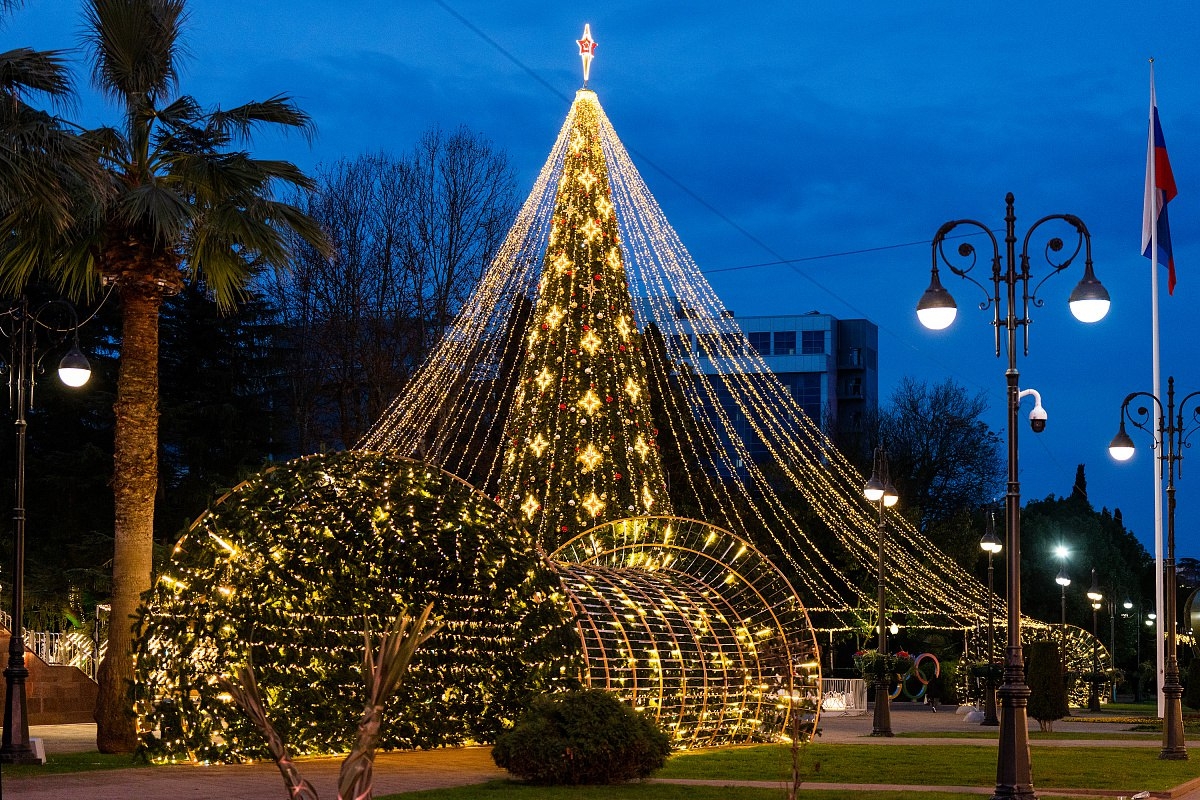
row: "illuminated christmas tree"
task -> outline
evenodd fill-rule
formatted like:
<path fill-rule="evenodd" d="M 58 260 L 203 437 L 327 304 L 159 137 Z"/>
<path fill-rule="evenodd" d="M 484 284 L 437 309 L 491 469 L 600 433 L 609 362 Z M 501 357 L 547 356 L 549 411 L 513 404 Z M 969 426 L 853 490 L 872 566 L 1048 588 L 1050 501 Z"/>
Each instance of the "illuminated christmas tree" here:
<path fill-rule="evenodd" d="M 549 240 L 512 415 L 506 432 L 507 448 L 499 482 L 503 503 L 517 509 L 538 541 L 550 548 L 598 524 L 630 516 L 671 513 L 655 438 L 642 337 L 635 322 L 606 165 L 600 141 L 599 106 L 595 93 L 585 88 L 577 92 L 561 180 L 555 197 Z"/>

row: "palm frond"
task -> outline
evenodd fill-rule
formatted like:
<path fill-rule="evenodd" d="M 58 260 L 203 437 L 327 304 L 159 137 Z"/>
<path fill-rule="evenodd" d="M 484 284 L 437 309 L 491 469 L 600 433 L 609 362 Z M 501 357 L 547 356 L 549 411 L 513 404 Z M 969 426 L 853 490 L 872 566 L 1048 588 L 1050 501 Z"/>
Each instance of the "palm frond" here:
<path fill-rule="evenodd" d="M 29 102 L 29 95 L 43 95 L 59 104 L 66 104 L 73 96 L 73 87 L 67 63 L 61 50 L 38 51 L 28 47 L 10 50 L 0 54 L 0 93 L 8 105 L 15 101 Z"/>
<path fill-rule="evenodd" d="M 177 247 L 182 241 L 189 225 L 195 216 L 195 209 L 179 194 L 155 182 L 136 186 L 122 193 L 114 210 L 122 224 L 136 229 L 147 230 L 153 237 L 154 243 L 160 247 Z"/>
<path fill-rule="evenodd" d="M 85 11 L 86 24 L 83 39 L 91 55 L 93 84 L 99 91 L 128 106 L 142 99 L 164 96 L 176 87 L 183 49 L 181 35 L 186 19 L 184 0 L 90 0 Z"/>
<path fill-rule="evenodd" d="M 277 95 L 264 101 L 250 102 L 228 110 L 222 110 L 219 106 L 211 112 L 210 119 L 213 126 L 220 130 L 231 134 L 240 140 L 245 141 L 249 140 L 256 129 L 266 126 L 278 126 L 297 129 L 310 143 L 315 133 L 315 126 L 310 116 L 298 107 L 288 95 Z"/>

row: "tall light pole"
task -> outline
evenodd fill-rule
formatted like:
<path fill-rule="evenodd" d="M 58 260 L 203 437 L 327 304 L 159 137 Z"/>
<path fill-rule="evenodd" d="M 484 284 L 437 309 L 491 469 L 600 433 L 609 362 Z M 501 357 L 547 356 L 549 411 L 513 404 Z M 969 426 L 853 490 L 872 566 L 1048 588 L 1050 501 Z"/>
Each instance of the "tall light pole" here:
<path fill-rule="evenodd" d="M 1128 395 L 1121 404 L 1119 429 L 1109 446 L 1109 452 L 1117 461 L 1125 461 L 1132 457 L 1135 447 L 1125 428 L 1126 418 L 1133 425 L 1154 435 L 1160 462 L 1160 476 L 1165 472 L 1168 478 L 1166 491 L 1168 510 L 1167 556 L 1164 565 L 1164 629 L 1167 633 L 1162 693 L 1164 700 L 1163 746 L 1159 758 L 1181 760 L 1188 758 L 1184 740 L 1181 699 L 1183 691 L 1180 681 L 1176 639 L 1177 635 L 1175 541 L 1175 479 L 1189 438 L 1200 426 L 1200 391 L 1187 394 L 1176 406 L 1174 379 L 1169 377 L 1166 407 L 1157 396 L 1148 392 L 1133 392 Z M 1154 405 L 1155 415 L 1146 405 L 1131 410 L 1130 403 L 1138 397 L 1151 401 Z M 1190 403 L 1189 418 L 1186 427 L 1184 410 Z"/>
<path fill-rule="evenodd" d="M 984 726 L 999 726 L 997 715 L 994 678 L 992 673 L 995 665 L 994 648 L 994 598 L 993 579 L 994 573 L 993 556 L 1001 551 L 1003 546 L 995 528 L 995 513 L 993 509 L 989 509 L 984 536 L 979 544 L 988 555 L 987 587 L 988 591 L 988 658 L 985 682 L 984 718 L 980 724 Z"/>
<path fill-rule="evenodd" d="M 878 544 L 877 575 L 877 619 L 878 633 L 877 650 L 881 660 L 887 655 L 886 593 L 885 562 L 885 524 L 884 509 L 894 506 L 898 501 L 898 494 L 890 479 L 886 451 L 881 445 L 875 449 L 873 471 L 864 488 L 864 497 L 878 506 L 877 538 Z M 877 672 L 872 736 L 892 737 L 888 676 L 882 672 Z"/>
<path fill-rule="evenodd" d="M 6 686 L 2 739 L 0 743 L 0 763 L 15 764 L 39 763 L 30 741 L 26 687 L 25 648 L 23 622 L 26 508 L 25 510 L 26 411 L 31 410 L 36 377 L 46 353 L 38 353 L 37 339 L 39 332 L 50 334 L 54 344 L 61 344 L 70 335 L 73 343 L 59 363 L 58 372 L 61 382 L 72 387 L 82 386 L 90 378 L 90 366 L 78 346 L 78 320 L 73 307 L 64 301 L 49 301 L 30 311 L 28 299 L 23 296 L 0 314 L 0 333 L 10 341 L 9 361 L 3 367 L 8 375 L 10 408 L 14 413 L 15 437 L 15 467 L 13 529 L 12 627 L 9 643 L 7 668 L 3 671 Z M 71 323 L 65 328 L 54 327 L 42 319 L 52 310 L 62 310 Z"/>
<path fill-rule="evenodd" d="M 1098 612 L 1102 604 L 1103 596 L 1097 581 L 1096 571 L 1093 567 L 1091 571 L 1092 582 L 1087 594 L 1093 613 L 1092 664 L 1088 706 L 1089 711 L 1096 712 L 1100 710 L 1098 686 Z"/>
<path fill-rule="evenodd" d="M 1068 297 L 1072 313 L 1083 322 L 1094 322 L 1106 316 L 1110 297 L 1093 273 L 1090 235 L 1082 220 L 1073 215 L 1057 214 L 1040 218 L 1026 231 L 1018 262 L 1013 194 L 1006 194 L 1004 254 L 989 226 L 971 219 L 944 222 L 933 239 L 931 281 L 916 307 L 921 323 L 934 330 L 949 327 L 956 314 L 956 303 L 939 281 L 939 260 L 957 275 L 978 286 L 986 296 L 981 309 L 992 308 L 996 357 L 1001 356 L 1001 330 L 1005 331 L 1006 350 L 1008 491 L 1006 496 L 1007 592 L 1008 621 L 1004 681 L 999 691 L 1001 707 L 995 798 L 1035 798 L 1028 735 L 1027 704 L 1030 692 L 1024 678 L 1024 663 L 1021 643 L 1020 498 L 1017 439 L 1020 394 L 1017 365 L 1017 331 L 1023 329 L 1023 350 L 1028 356 L 1029 307 L 1043 304 L 1037 296 L 1040 281 L 1030 290 L 1029 244 L 1034 233 L 1046 222 L 1059 221 L 1072 228 L 1077 237 L 1073 249 L 1064 250 L 1063 240 L 1055 236 L 1047 241 L 1043 254 L 1053 276 L 1069 267 L 1083 249 L 1085 255 L 1084 276 Z M 960 263 L 953 263 L 946 252 L 947 236 L 959 226 L 968 226 L 987 236 L 993 248 L 989 289 L 970 275 L 978 263 L 975 246 L 965 241 L 956 248 Z M 1047 415 L 1038 405 L 1029 419 L 1036 433 L 1044 429 Z"/>
<path fill-rule="evenodd" d="M 1068 550 L 1063 546 L 1060 545 L 1055 548 L 1055 553 L 1060 562 L 1060 568 L 1055 580 L 1060 587 L 1060 604 L 1061 610 L 1060 614 L 1061 630 L 1061 638 L 1065 644 L 1065 627 L 1067 623 L 1066 616 L 1066 597 L 1065 595 L 1066 587 L 1070 586 L 1071 580 L 1066 570 L 1065 565 Z M 1065 664 L 1065 652 L 1062 655 Z"/>

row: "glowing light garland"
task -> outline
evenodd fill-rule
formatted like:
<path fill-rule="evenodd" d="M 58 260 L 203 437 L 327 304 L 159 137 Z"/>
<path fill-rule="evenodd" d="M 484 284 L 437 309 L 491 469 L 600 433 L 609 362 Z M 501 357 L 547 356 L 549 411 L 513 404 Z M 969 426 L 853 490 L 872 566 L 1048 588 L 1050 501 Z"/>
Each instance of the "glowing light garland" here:
<path fill-rule="evenodd" d="M 146 739 L 152 758 L 168 760 L 231 761 L 268 756 L 262 738 L 219 687 L 218 677 L 231 675 L 251 657 L 272 720 L 297 755 L 349 751 L 362 710 L 362 649 L 364 624 L 377 631 L 392 618 L 398 603 L 414 606 L 432 602 L 445 628 L 420 650 L 401 689 L 383 715 L 381 746 L 389 748 L 427 747 L 488 740 L 522 712 L 532 691 L 573 683 L 580 672 L 577 632 L 556 571 L 521 528 L 491 500 L 447 473 L 407 459 L 353 451 L 290 461 L 235 488 L 181 540 L 146 609 L 137 658 L 139 705 L 147 726 L 157 731 Z"/>
<path fill-rule="evenodd" d="M 661 333 L 669 358 L 656 360 L 641 344 L 652 383 L 676 390 L 663 398 L 669 431 L 688 467 L 670 494 L 688 497 L 701 511 L 697 514 L 778 555 L 819 631 L 862 631 L 870 627 L 874 585 L 859 585 L 851 570 L 874 568 L 876 549 L 876 510 L 860 496 L 863 480 L 758 356 L 697 267 L 639 175 L 592 91 L 581 89 L 508 239 L 449 333 L 404 392 L 357 446 L 419 455 L 458 475 L 471 476 L 514 512 L 539 502 L 537 538 L 553 545 L 551 514 L 542 507 L 551 494 L 532 485 L 513 488 L 511 475 L 530 475 L 531 450 L 491 449 L 476 444 L 505 416 L 475 413 L 480 397 L 509 398 L 509 427 L 544 393 L 554 392 L 573 407 L 581 395 L 567 396 L 561 381 L 579 354 L 591 355 L 582 344 L 582 330 L 570 328 L 570 286 L 581 303 L 586 258 L 601 258 L 604 297 L 632 296 L 631 312 L 610 319 L 597 353 L 641 341 L 650 322 Z M 904 612 L 909 627 L 970 632 L 987 602 L 987 588 L 895 512 L 887 512 L 888 607 Z M 805 530 L 740 438 L 718 395 L 722 387 L 768 452 L 776 477 L 805 500 L 826 530 Z M 538 430 L 552 446 L 536 458 L 547 459 L 584 429 L 577 415 L 542 416 Z M 537 367 L 502 370 L 512 340 L 526 336 L 518 345 Z M 564 203 L 565 196 L 585 189 L 573 176 L 582 160 L 597 179 L 584 196 Z M 655 449 L 642 425 L 626 446 L 642 460 Z M 590 221 L 609 234 L 594 239 L 609 244 L 601 255 L 582 228 Z M 562 494 L 579 504 L 587 489 L 602 495 L 608 488 L 591 484 Z M 568 516 L 568 535 L 592 524 L 586 515 Z M 699 375 L 694 359 L 708 358 L 716 376 Z M 619 370 L 613 398 L 631 400 Z M 608 503 L 614 518 L 628 515 L 629 502 Z M 1043 622 L 1027 621 L 1031 637 L 1048 628 Z M 518 322 L 536 300 L 533 325 Z M 643 514 L 652 511 L 635 492 L 633 506 Z M 648 383 L 639 380 L 634 385 L 643 404 Z M 996 616 L 1003 618 L 1004 599 L 995 596 Z M 654 504 L 653 513 L 665 512 L 666 495 Z M 593 125 L 597 129 L 601 156 L 594 153 Z M 575 235 L 570 253 L 562 242 Z M 562 462 L 579 466 L 573 454 Z M 643 482 L 654 491 L 656 479 Z"/>

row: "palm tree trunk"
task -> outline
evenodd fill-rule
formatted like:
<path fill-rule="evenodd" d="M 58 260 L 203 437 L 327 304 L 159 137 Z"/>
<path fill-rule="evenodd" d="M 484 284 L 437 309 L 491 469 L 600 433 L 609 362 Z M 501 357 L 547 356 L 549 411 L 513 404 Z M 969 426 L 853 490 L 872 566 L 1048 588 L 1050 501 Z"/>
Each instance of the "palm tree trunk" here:
<path fill-rule="evenodd" d="M 118 285 L 122 309 L 122 338 L 115 417 L 114 480 L 115 522 L 112 598 L 107 655 L 99 670 L 99 692 L 96 711 L 98 749 L 103 753 L 133 752 L 138 743 L 131 691 L 134 674 L 132 650 L 134 616 L 143 594 L 151 588 L 154 508 L 157 479 L 159 313 L 163 296 L 156 286 L 137 281 Z"/>

